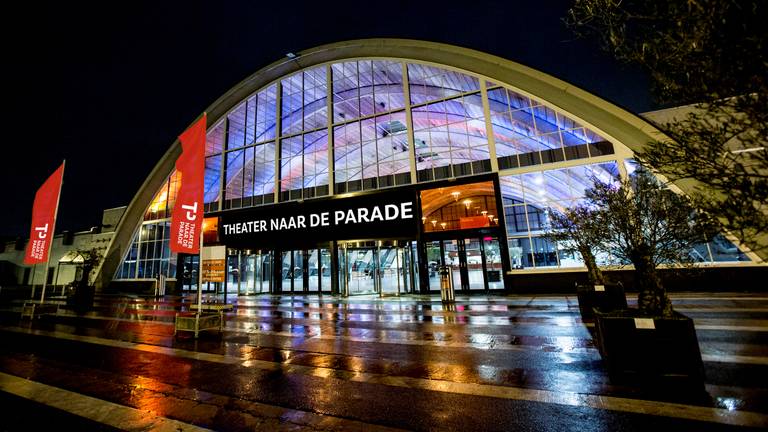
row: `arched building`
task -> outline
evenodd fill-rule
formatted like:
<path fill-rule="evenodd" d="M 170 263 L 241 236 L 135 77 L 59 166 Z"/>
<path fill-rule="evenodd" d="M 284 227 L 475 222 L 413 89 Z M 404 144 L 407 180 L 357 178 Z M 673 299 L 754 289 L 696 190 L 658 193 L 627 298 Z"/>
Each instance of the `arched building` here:
<path fill-rule="evenodd" d="M 607 181 L 629 175 L 633 151 L 661 134 L 648 121 L 556 78 L 505 59 L 459 47 L 411 40 L 377 39 L 337 43 L 307 50 L 273 63 L 244 80 L 208 107 L 205 185 L 206 243 L 227 246 L 227 284 L 231 293 L 330 292 L 346 295 L 374 292 L 385 294 L 437 291 L 436 266 L 451 265 L 456 288 L 470 292 L 511 289 L 517 274 L 576 271 L 583 267 L 577 252 L 542 239 L 548 209 L 570 207 L 582 199 L 593 175 Z M 179 180 L 173 166 L 181 150 L 177 140 L 160 160 L 129 205 L 109 247 L 98 281 L 150 279 L 161 273 L 189 288 L 196 282 L 197 256 L 177 256 L 168 250 L 169 217 Z M 751 261 L 725 237 L 691 251 L 692 258 L 703 263 Z"/>

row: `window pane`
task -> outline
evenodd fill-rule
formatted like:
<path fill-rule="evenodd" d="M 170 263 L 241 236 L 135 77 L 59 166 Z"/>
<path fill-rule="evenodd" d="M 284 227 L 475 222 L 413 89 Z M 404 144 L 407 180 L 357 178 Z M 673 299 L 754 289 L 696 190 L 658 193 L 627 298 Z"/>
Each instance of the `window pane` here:
<path fill-rule="evenodd" d="M 207 157 L 205 160 L 205 170 L 204 185 L 205 189 L 204 194 L 204 202 L 209 203 L 219 201 L 220 191 L 221 165 L 222 155 L 217 155 L 215 156 Z"/>
<path fill-rule="evenodd" d="M 445 98 L 467 92 L 479 90 L 479 80 L 475 77 L 458 72 L 427 65 L 419 64 L 407 64 L 411 102 L 413 104 L 417 104 Z"/>
<path fill-rule="evenodd" d="M 221 121 L 207 132 L 206 139 L 206 143 L 205 152 L 206 156 L 221 153 L 223 148 L 224 140 L 224 130 L 225 122 Z"/>

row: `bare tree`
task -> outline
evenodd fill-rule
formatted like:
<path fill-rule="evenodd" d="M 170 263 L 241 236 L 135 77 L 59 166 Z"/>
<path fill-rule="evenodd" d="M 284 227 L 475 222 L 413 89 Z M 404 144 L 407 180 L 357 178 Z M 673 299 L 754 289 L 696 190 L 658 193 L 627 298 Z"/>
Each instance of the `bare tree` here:
<path fill-rule="evenodd" d="M 596 179 L 593 187 L 586 191 L 587 202 L 598 210 L 592 213 L 593 223 L 601 226 L 600 248 L 619 259 L 633 264 L 639 293 L 637 306 L 645 315 L 666 316 L 672 315 L 672 306 L 657 271 L 658 264 L 682 265 L 692 263 L 689 254 L 695 245 L 704 242 L 716 232 L 710 219 L 695 211 L 687 197 L 674 193 L 656 180 L 654 176 L 645 170 L 640 169 L 618 185 L 603 183 Z"/>
<path fill-rule="evenodd" d="M 585 205 L 578 205 L 563 212 L 551 211 L 549 215 L 550 229 L 546 232 L 545 237 L 554 242 L 572 244 L 581 255 L 587 270 L 587 274 L 590 285 L 603 284 L 606 280 L 597 264 L 593 249 L 599 246 L 604 234 L 601 225 L 596 222 L 597 211 Z"/>
<path fill-rule="evenodd" d="M 640 160 L 671 180 L 695 179 L 692 197 L 694 205 L 717 218 L 724 229 L 732 233 L 753 250 L 764 255 L 768 250 L 768 72 L 768 2 L 761 0 L 576 0 L 565 21 L 578 35 L 598 38 L 603 48 L 622 61 L 641 65 L 651 76 L 654 94 L 662 105 L 694 104 L 692 113 L 658 126 L 673 140 L 652 142 L 636 155 Z"/>

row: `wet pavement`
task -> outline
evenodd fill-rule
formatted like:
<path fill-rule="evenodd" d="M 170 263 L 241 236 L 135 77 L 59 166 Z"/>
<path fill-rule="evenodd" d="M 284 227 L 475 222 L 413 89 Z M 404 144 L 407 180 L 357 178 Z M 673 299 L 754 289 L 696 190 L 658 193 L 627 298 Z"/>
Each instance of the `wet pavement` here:
<path fill-rule="evenodd" d="M 235 308 L 225 314 L 225 331 L 204 331 L 197 340 L 187 331 L 174 336 L 174 316 L 179 311 L 187 311 L 194 297 L 141 298 L 124 296 L 98 297 L 93 311 L 80 315 L 62 305 L 58 313 L 33 320 L 19 320 L 20 304 L 7 305 L 0 312 L 0 404 L 18 414 L 1 425 L 3 430 L 26 430 L 68 425 L 77 430 L 198 430 L 485 430 L 639 430 L 660 429 L 711 431 L 768 427 L 768 294 L 673 294 L 675 309 L 694 319 L 706 372 L 705 393 L 678 386 L 651 386 L 640 383 L 616 385 L 609 380 L 587 326 L 580 320 L 576 296 L 459 296 L 455 306 L 446 307 L 434 296 L 379 297 L 281 296 L 229 297 Z"/>

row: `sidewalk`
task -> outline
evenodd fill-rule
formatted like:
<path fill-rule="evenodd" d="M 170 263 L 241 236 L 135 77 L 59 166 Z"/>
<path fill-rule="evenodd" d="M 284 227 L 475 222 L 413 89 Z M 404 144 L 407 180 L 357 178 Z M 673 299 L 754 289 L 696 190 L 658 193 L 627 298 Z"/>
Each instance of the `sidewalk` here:
<path fill-rule="evenodd" d="M 325 296 L 259 296 L 236 299 L 236 310 L 227 313 L 224 334 L 206 333 L 198 339 L 172 336 L 174 314 L 194 299 L 168 296 L 160 299 L 97 297 L 94 311 L 80 315 L 64 308 L 58 315 L 22 322 L 7 309 L 1 312 L 0 390 L 11 394 L 10 387 L 24 388 L 21 400 L 122 429 L 136 416 L 186 430 L 193 426 L 221 430 L 379 430 L 386 428 L 413 430 L 694 430 L 730 430 L 736 427 L 768 427 L 768 295 L 685 293 L 671 295 L 677 310 L 694 318 L 707 374 L 706 394 L 691 394 L 673 389 L 652 389 L 611 384 L 587 329 L 580 321 L 575 296 L 459 296 L 455 309 L 447 310 L 435 296 L 388 298 L 361 297 L 342 299 Z M 61 391 L 58 401 L 72 401 L 71 405 L 57 406 L 50 400 L 32 396 Z M 117 409 L 112 417 L 93 414 Z"/>

